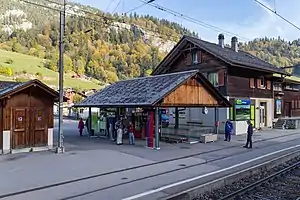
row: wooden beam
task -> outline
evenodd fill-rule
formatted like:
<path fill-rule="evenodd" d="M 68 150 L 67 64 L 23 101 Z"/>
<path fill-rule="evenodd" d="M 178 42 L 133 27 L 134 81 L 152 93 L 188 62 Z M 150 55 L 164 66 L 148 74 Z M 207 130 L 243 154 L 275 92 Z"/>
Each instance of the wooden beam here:
<path fill-rule="evenodd" d="M 197 47 L 189 47 L 191 48 L 186 48 L 179 51 L 182 52 L 187 52 L 187 51 L 191 52 L 193 50 L 199 50 L 199 48 Z"/>

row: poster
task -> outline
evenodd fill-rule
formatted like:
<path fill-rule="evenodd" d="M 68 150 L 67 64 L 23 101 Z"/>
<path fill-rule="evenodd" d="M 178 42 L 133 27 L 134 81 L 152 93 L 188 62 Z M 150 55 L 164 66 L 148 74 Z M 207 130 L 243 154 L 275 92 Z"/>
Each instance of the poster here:
<path fill-rule="evenodd" d="M 106 130 L 107 126 L 107 118 L 105 117 L 101 117 L 100 120 L 100 129 L 105 130 Z"/>
<path fill-rule="evenodd" d="M 95 132 L 99 132 L 98 127 L 98 113 L 92 113 L 92 117 L 91 115 L 92 121 L 91 119 L 92 126 L 91 124 L 92 130 L 93 128 Z"/>
<path fill-rule="evenodd" d="M 250 109 L 250 100 L 241 100 L 240 99 L 236 100 L 235 110 L 236 112 L 236 120 L 239 121 L 250 120 L 250 116 L 251 112 Z"/>
<path fill-rule="evenodd" d="M 282 103 L 281 99 L 276 99 L 276 114 L 281 114 L 282 107 Z"/>

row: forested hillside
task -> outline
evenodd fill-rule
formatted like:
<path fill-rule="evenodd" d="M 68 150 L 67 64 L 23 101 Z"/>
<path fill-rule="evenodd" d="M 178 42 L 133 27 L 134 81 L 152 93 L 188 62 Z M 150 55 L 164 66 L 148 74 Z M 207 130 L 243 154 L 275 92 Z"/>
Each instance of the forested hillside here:
<path fill-rule="evenodd" d="M 143 73 L 149 74 L 153 68 L 159 63 L 166 54 L 180 38 L 182 34 L 196 35 L 177 24 L 162 20 L 149 16 L 139 16 L 135 14 L 124 16 L 106 14 L 96 9 L 75 4 L 67 6 L 67 14 L 65 46 L 66 53 L 64 58 L 65 72 L 75 72 L 80 75 L 84 74 L 90 77 L 98 79 L 105 83 L 112 82 L 122 79 L 139 76 Z M 4 13 L 0 18 L 2 22 L 3 26 L 0 36 L 0 48 L 6 50 L 38 57 L 39 58 L 46 59 L 43 66 L 52 70 L 57 71 L 59 36 L 59 12 L 55 10 L 60 6 L 46 1 L 35 1 L 36 3 L 44 5 L 53 9 L 38 7 L 21 1 L 3 0 L 0 3 L 0 13 Z M 92 30 L 89 32 L 84 32 L 88 30 Z"/>
<path fill-rule="evenodd" d="M 157 65 L 180 38 L 184 34 L 198 36 L 178 24 L 150 16 L 139 16 L 135 14 L 131 14 L 122 16 L 115 14 L 104 13 L 94 8 L 76 4 L 71 4 L 67 6 L 67 14 L 65 45 L 66 52 L 64 57 L 65 69 L 68 74 L 77 74 L 72 76 L 87 79 L 98 79 L 100 84 L 104 84 L 123 79 L 139 76 L 142 74 L 150 74 L 152 69 Z M 53 1 L 41 0 L 37 1 L 31 0 L 0 0 L 0 49 L 25 54 L 36 57 L 41 59 L 40 67 L 49 69 L 53 71 L 57 71 L 59 36 L 59 11 L 60 5 Z M 245 50 L 279 67 L 298 64 L 300 60 L 300 40 L 289 42 L 283 40 L 279 38 L 275 39 L 262 38 L 264 39 L 257 39 L 246 44 L 240 44 L 240 49 Z M 17 68 L 11 69 L 9 64 L 14 60 L 6 59 L 4 63 L 0 63 L 0 74 L 7 76 L 13 76 L 20 73 Z M 47 74 L 38 73 L 33 75 L 47 79 Z M 46 7 L 38 7 L 27 2 L 32 2 Z M 23 73 L 28 73 L 24 69 Z"/>
<path fill-rule="evenodd" d="M 289 66 L 293 65 L 300 64 L 300 39 L 295 40 L 290 42 L 291 41 L 285 41 L 279 37 L 277 38 L 266 38 L 256 39 L 247 43 L 239 45 L 241 49 L 249 52 L 254 55 L 258 56 L 258 57 L 279 67 L 285 66 Z"/>

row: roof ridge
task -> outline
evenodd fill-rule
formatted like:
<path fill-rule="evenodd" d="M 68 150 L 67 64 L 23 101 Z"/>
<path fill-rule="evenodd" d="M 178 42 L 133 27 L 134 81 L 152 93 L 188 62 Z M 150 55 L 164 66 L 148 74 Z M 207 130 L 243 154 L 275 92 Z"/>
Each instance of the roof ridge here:
<path fill-rule="evenodd" d="M 193 70 L 183 71 L 170 73 L 164 74 L 155 75 L 151 76 L 142 77 L 138 77 L 124 80 L 121 80 L 114 83 L 113 84 L 120 82 L 128 81 L 132 80 L 145 79 L 153 78 L 157 77 L 166 76 L 170 76 L 180 74 L 192 73 L 193 72 L 195 73 L 199 71 L 200 70 L 195 69 L 191 69 Z"/>

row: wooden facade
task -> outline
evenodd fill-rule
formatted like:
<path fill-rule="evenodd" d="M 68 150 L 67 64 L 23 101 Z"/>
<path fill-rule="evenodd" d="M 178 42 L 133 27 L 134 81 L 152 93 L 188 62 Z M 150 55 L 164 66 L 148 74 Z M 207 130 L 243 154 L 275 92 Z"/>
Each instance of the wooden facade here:
<path fill-rule="evenodd" d="M 47 147 L 49 144 L 48 137 L 52 137 L 53 128 L 54 124 L 53 109 L 54 102 L 58 100 L 58 93 L 37 80 L 33 80 L 26 83 L 21 83 L 18 85 L 12 86 L 15 88 L 7 88 L 1 91 L 0 92 L 1 109 L 0 116 L 1 125 L 0 130 L 0 149 L 8 151 L 18 149 L 40 147 Z M 9 136 L 9 150 L 4 140 L 8 139 Z M 48 134 L 50 129 L 51 135 Z"/>
<path fill-rule="evenodd" d="M 269 78 L 272 74 L 273 73 L 268 73 L 262 72 L 246 69 L 242 69 L 235 67 L 229 67 L 227 71 L 227 94 L 225 95 L 232 96 L 241 97 L 264 98 L 273 98 L 272 83 L 272 82 L 271 78 Z"/>
<path fill-rule="evenodd" d="M 161 106 L 166 107 L 175 107 L 173 106 L 186 107 L 186 106 L 193 107 L 205 106 L 208 107 L 218 107 L 218 102 L 215 97 L 214 97 L 208 92 L 206 88 L 201 85 L 196 79 L 189 79 L 188 81 L 169 94 L 164 98 L 162 103 Z"/>
<path fill-rule="evenodd" d="M 271 77 L 274 72 L 268 72 L 256 70 L 240 67 L 232 66 L 228 64 L 220 59 L 209 53 L 200 48 L 193 47 L 191 44 L 187 44 L 181 54 L 177 56 L 177 60 L 173 60 L 170 67 L 162 72 L 162 74 L 167 73 L 171 73 L 180 71 L 184 71 L 193 69 L 197 69 L 207 77 L 211 82 L 214 81 L 214 86 L 225 96 L 247 97 L 264 98 L 273 98 L 272 85 L 272 81 Z M 192 54 L 198 54 L 198 62 L 193 62 L 192 58 Z M 263 88 L 260 84 L 261 79 L 265 79 L 265 84 Z M 212 80 L 209 76 L 211 74 L 215 74 L 216 80 Z"/>
<path fill-rule="evenodd" d="M 299 117 L 300 115 L 300 93 L 299 89 L 300 83 L 294 82 L 295 81 L 290 81 L 287 79 L 285 79 L 281 85 L 282 91 L 282 95 L 280 96 L 276 96 L 276 99 L 281 99 L 281 114 L 276 115 L 279 117 Z"/>
<path fill-rule="evenodd" d="M 235 114 L 236 110 L 235 105 L 236 101 L 241 100 L 246 100 L 243 102 L 250 102 L 250 119 L 256 128 L 268 127 L 272 127 L 272 121 L 275 117 L 281 115 L 275 115 L 276 111 L 275 103 L 276 99 L 276 95 L 274 91 L 274 83 L 273 74 L 277 73 L 286 77 L 287 73 L 283 70 L 275 67 L 248 53 L 240 51 L 233 44 L 231 48 L 225 47 L 219 37 L 219 44 L 214 44 L 194 38 L 188 37 L 181 40 L 152 73 L 154 75 L 197 69 L 207 78 L 222 95 L 228 98 L 233 106 L 229 111 L 229 115 L 233 121 L 240 121 L 241 119 L 235 118 Z M 287 98 L 294 94 L 296 92 L 288 92 Z M 291 115 L 295 115 L 298 111 L 294 110 Z M 292 107 L 292 102 L 290 102 L 290 107 Z M 294 107 L 299 105 L 294 103 Z M 283 96 L 279 98 L 285 98 Z M 300 112 L 300 104 L 299 109 Z"/>

